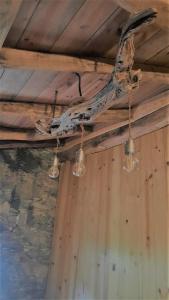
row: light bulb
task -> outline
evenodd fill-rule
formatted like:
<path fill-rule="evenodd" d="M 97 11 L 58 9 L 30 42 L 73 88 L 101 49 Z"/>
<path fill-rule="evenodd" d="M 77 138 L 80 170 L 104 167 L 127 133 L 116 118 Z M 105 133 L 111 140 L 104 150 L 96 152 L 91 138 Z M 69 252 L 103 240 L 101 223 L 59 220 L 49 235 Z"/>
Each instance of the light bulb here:
<path fill-rule="evenodd" d="M 56 153 L 54 159 L 53 164 L 49 171 L 49 177 L 53 179 L 55 179 L 59 177 L 59 161 Z"/>
<path fill-rule="evenodd" d="M 124 170 L 128 172 L 130 172 L 134 170 L 138 164 L 139 162 L 137 158 L 135 158 L 133 154 L 128 154 L 127 156 L 126 154 L 125 165 L 123 167 Z"/>
<path fill-rule="evenodd" d="M 85 157 L 84 152 L 82 148 L 80 148 L 80 149 L 76 154 L 76 160 L 73 166 L 73 175 L 78 177 L 82 177 L 85 173 L 86 172 L 85 163 Z"/>
<path fill-rule="evenodd" d="M 123 168 L 125 171 L 130 172 L 134 170 L 137 166 L 139 162 L 137 158 L 135 156 L 135 151 L 134 142 L 132 138 L 129 138 L 125 145 L 125 166 L 124 164 Z"/>

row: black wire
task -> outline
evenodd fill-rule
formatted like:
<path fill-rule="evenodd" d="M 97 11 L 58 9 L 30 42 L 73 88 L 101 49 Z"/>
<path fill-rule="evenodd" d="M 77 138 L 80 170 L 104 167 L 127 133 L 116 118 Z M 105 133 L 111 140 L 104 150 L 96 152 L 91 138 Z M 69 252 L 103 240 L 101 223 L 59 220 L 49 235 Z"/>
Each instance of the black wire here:
<path fill-rule="evenodd" d="M 81 78 L 80 74 L 75 72 L 75 73 L 78 78 L 78 83 L 79 95 L 82 96 L 81 83 Z"/>
<path fill-rule="evenodd" d="M 56 117 L 55 116 L 56 107 L 57 95 L 58 91 L 56 89 L 55 94 L 54 105 L 51 107 L 53 108 L 52 111 L 52 118 Z"/>

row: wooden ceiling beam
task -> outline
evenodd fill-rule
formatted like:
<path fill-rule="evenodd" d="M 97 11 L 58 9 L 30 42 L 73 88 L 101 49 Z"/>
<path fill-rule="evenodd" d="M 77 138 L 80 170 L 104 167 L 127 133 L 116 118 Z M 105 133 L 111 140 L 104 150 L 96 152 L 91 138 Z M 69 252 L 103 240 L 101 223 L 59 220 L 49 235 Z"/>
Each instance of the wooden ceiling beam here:
<path fill-rule="evenodd" d="M 46 120 L 52 117 L 52 105 L 48 104 L 23 103 L 7 102 L 0 101 L 0 127 L 6 127 L 22 129 L 35 129 L 35 122 L 42 118 L 46 119 Z M 58 106 L 57 105 L 55 112 L 55 116 L 58 117 L 61 115 L 62 111 L 62 107 Z"/>
<path fill-rule="evenodd" d="M 169 107 L 167 107 L 156 111 L 150 115 L 143 118 L 134 123 L 132 127 L 132 134 L 134 138 L 137 138 L 141 136 L 149 133 L 169 125 Z M 28 148 L 43 148 L 56 147 L 57 145 L 57 141 L 55 140 L 33 141 L 18 141 L 9 140 L 5 141 L 0 141 L 0 149 L 5 149 Z M 93 146 L 91 145 L 84 149 L 86 154 L 91 154 L 106 150 L 118 145 L 123 144 L 126 140 L 128 136 L 128 130 L 123 130 L 122 134 L 114 135 L 111 137 L 100 143 L 96 146 L 97 145 Z"/>
<path fill-rule="evenodd" d="M 23 0 L 1 0 L 0 5 L 0 48 L 2 47 L 9 31 L 12 25 L 21 5 L 22 1 Z"/>
<path fill-rule="evenodd" d="M 84 138 L 84 142 L 86 142 L 96 138 L 104 134 L 112 131 L 119 128 L 123 127 L 128 124 L 128 110 L 118 109 L 116 110 L 111 110 L 100 116 L 100 122 L 105 124 L 110 122 L 111 124 L 98 129 L 91 133 L 87 134 Z M 53 144 L 56 140 L 54 137 L 46 135 L 41 135 L 37 134 L 34 130 L 28 130 L 26 131 L 20 130 L 5 129 L 1 127 L 0 132 L 0 141 L 7 142 L 7 141 L 26 142 L 31 143 L 42 142 L 44 141 L 45 143 L 50 142 L 50 140 Z M 15 110 L 15 105 L 8 103 L 1 103 L 0 116 L 0 126 L 13 127 L 18 126 L 18 129 L 29 128 L 28 124 L 24 123 L 28 119 L 23 120 L 22 112 L 27 104 L 18 104 L 17 108 L 19 113 L 17 114 Z M 147 102 L 142 103 L 132 110 L 132 119 L 133 123 L 159 110 L 164 107 L 169 106 L 169 91 L 160 94 L 154 97 Z M 76 146 L 80 144 L 81 140 L 82 139 L 78 138 L 68 142 L 61 148 L 60 148 L 59 152 L 64 152 L 71 149 Z M 29 107 L 28 111 L 31 117 L 36 115 L 36 111 L 34 105 L 33 107 Z M 42 117 L 43 111 L 41 105 L 35 105 L 39 109 L 39 113 Z M 18 122 L 16 126 L 14 126 L 12 122 Z M 98 148 L 100 147 L 100 149 L 104 147 L 102 143 Z M 73 135 L 67 135 L 64 137 L 69 137 Z M 78 133 L 72 136 L 80 135 Z M 11 110 L 9 113 L 9 107 Z M 5 122 L 6 118 L 6 124 Z M 21 122 L 21 124 L 18 123 Z"/>
<path fill-rule="evenodd" d="M 16 141 L 11 140 L 7 141 L 0 141 L 0 149 L 15 149 L 22 148 L 20 149 L 27 148 L 42 148 L 57 147 L 57 142 L 56 140 L 52 140 L 48 141 L 49 140 L 39 141 Z"/>
<path fill-rule="evenodd" d="M 0 65 L 6 68 L 25 69 L 49 71 L 64 72 L 89 72 L 108 73 L 112 73 L 112 65 L 106 64 L 108 63 L 99 62 L 92 60 L 69 56 L 56 54 L 52 54 L 36 52 L 24 50 L 12 49 L 8 48 L 4 48 L 0 50 Z"/>
<path fill-rule="evenodd" d="M 52 136 L 47 134 L 41 135 L 33 130 L 23 130 L 21 129 L 3 128 L 1 126 L 0 131 L 0 141 L 18 141 L 29 142 L 46 141 L 55 140 L 56 142 L 56 138 L 52 137 Z M 73 136 L 78 137 L 80 136 L 80 132 L 77 132 L 72 134 L 70 133 L 65 134 L 62 138 L 72 137 Z"/>
<path fill-rule="evenodd" d="M 169 105 L 169 91 L 162 93 L 152 98 L 147 102 L 145 102 L 141 104 L 137 107 L 133 109 L 132 110 L 132 122 L 135 122 L 140 119 L 160 109 Z M 98 137 L 106 133 L 110 132 L 114 130 L 122 127 L 128 124 L 128 118 L 126 118 L 126 120 L 121 121 L 117 123 L 110 125 L 104 127 L 84 136 L 83 141 L 86 142 Z M 81 138 L 78 138 L 66 143 L 59 151 L 60 152 L 68 151 L 70 149 L 80 144 L 81 142 Z"/>
<path fill-rule="evenodd" d="M 94 72 L 106 74 L 111 74 L 113 70 L 114 64 L 112 60 L 104 60 L 97 58 L 90 58 L 92 59 L 74 57 L 65 55 L 54 54 L 35 52 L 24 50 L 5 48 L 0 49 L 0 65 L 5 68 L 23 69 L 32 70 L 54 71 L 59 72 Z M 145 64 L 136 64 L 135 69 L 141 68 L 143 72 L 152 72 L 165 73 L 169 73 L 169 68 Z"/>
<path fill-rule="evenodd" d="M 25 142 L 26 141 L 30 142 L 55 140 L 55 138 L 47 135 L 40 135 L 35 132 L 34 127 L 35 122 L 39 117 L 44 118 L 48 118 L 49 115 L 51 115 L 51 111 L 46 109 L 46 105 L 29 104 L 13 103 L 0 102 L 0 141 L 8 141 L 12 140 Z M 128 124 L 128 111 L 124 109 L 107 110 L 104 114 L 103 114 L 96 120 L 95 131 L 91 133 L 86 134 L 84 138 L 84 142 L 89 141 L 114 130 L 122 127 Z M 169 91 L 162 93 L 151 99 L 147 102 L 142 103 L 132 110 L 133 114 L 133 122 L 135 122 L 141 118 L 154 112 L 168 105 L 169 105 Z M 78 138 L 73 140 L 66 143 L 60 150 L 60 152 L 66 151 L 78 145 L 82 141 Z M 67 135 L 64 137 L 76 136 L 76 134 L 71 135 Z M 61 112 L 57 111 L 58 117 Z M 26 131 L 26 132 L 22 129 L 30 129 Z M 8 127 L 8 130 L 2 127 Z M 12 128 L 18 129 L 13 131 Z M 51 109 L 51 106 L 47 106 L 47 107 Z M 100 129 L 100 123 L 102 127 Z M 77 137 L 79 134 L 77 132 Z"/>
<path fill-rule="evenodd" d="M 169 22 L 167 22 L 169 15 L 169 0 L 115 0 L 120 7 L 133 14 L 134 13 L 147 8 L 152 8 L 157 10 L 158 14 L 155 22 L 157 23 L 159 27 L 166 29 L 169 29 Z"/>
<path fill-rule="evenodd" d="M 27 103 L 28 104 L 22 103 L 18 103 L 4 102 L 0 101 L 0 127 L 3 127 L 19 129 L 35 129 L 35 124 L 39 119 L 43 119 L 48 120 L 52 117 L 52 107 L 51 105 Z M 127 109 L 114 109 L 106 111 L 96 119 L 93 123 L 100 124 L 98 123 L 105 124 L 110 124 L 119 122 L 127 118 L 128 113 Z M 55 112 L 55 117 L 59 117 L 65 108 L 61 106 L 57 106 Z"/>

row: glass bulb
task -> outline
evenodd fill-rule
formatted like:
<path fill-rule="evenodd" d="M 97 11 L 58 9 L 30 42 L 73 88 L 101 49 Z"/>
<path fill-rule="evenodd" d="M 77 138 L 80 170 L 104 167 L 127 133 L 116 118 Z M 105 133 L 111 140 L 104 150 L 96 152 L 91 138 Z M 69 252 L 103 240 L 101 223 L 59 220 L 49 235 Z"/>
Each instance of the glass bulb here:
<path fill-rule="evenodd" d="M 137 166 L 139 162 L 137 158 L 136 159 L 132 153 L 126 155 L 125 164 L 123 167 L 124 170 L 128 172 L 132 172 Z"/>
<path fill-rule="evenodd" d="M 125 171 L 130 172 L 134 170 L 137 166 L 139 162 L 137 158 L 135 156 L 135 149 L 134 140 L 130 137 L 126 143 L 125 146 L 125 164 L 123 168 Z"/>
<path fill-rule="evenodd" d="M 49 171 L 49 177 L 53 179 L 55 179 L 59 177 L 59 161 L 56 153 L 54 159 L 53 164 Z"/>
<path fill-rule="evenodd" d="M 76 156 L 76 160 L 73 166 L 73 175 L 78 177 L 82 177 L 85 173 L 86 172 L 85 163 L 85 157 L 83 149 L 82 148 L 77 152 Z"/>

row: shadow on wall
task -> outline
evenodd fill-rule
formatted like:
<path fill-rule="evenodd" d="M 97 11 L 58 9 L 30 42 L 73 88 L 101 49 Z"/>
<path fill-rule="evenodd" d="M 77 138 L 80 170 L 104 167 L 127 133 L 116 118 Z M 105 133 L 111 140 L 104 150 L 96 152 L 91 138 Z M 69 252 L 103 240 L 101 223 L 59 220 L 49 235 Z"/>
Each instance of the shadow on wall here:
<path fill-rule="evenodd" d="M 0 173 L 1 177 L 0 182 L 0 300 L 30 300 L 34 299 L 39 300 L 43 299 L 45 290 L 49 264 L 50 260 L 51 243 L 53 230 L 55 206 L 56 206 L 57 182 L 48 178 L 48 171 L 53 155 L 52 150 L 26 150 L 6 150 L 0 151 Z"/>

